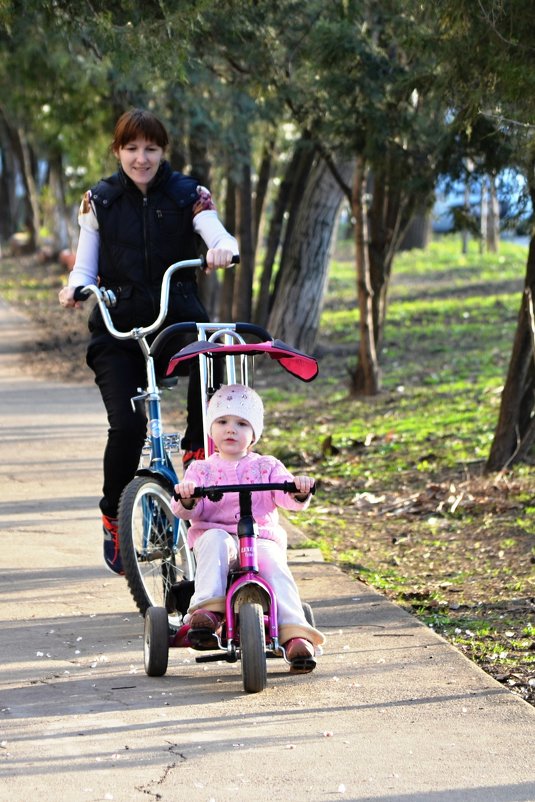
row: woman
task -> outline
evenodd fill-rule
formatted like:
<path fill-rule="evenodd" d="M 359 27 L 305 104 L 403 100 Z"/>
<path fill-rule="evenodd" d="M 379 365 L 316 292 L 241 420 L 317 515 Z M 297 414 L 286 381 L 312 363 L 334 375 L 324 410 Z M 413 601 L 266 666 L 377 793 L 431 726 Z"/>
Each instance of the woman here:
<path fill-rule="evenodd" d="M 238 254 L 238 245 L 219 220 L 210 193 L 192 178 L 173 171 L 164 157 L 169 141 L 165 127 L 156 116 L 146 110 L 132 109 L 121 116 L 117 122 L 111 148 L 119 163 L 118 171 L 100 182 L 85 194 L 79 212 L 80 234 L 75 263 L 67 285 L 58 294 L 63 307 L 80 307 L 73 297 L 76 286 L 98 283 L 116 293 L 117 305 L 110 313 L 119 331 L 153 323 L 158 314 L 162 277 L 167 267 L 174 262 L 198 257 L 198 235 L 207 247 L 207 271 L 230 266 L 233 254 Z M 100 502 L 104 534 L 104 557 L 106 565 L 116 573 L 123 573 L 118 541 L 117 512 L 122 490 L 135 474 L 146 435 L 146 415 L 139 404 L 133 412 L 130 400 L 145 382 L 144 358 L 136 342 L 115 340 L 105 328 L 96 307 L 89 319 L 90 340 L 87 353 L 87 363 L 93 371 L 107 411 L 109 429 L 103 464 L 104 472 L 103 496 Z M 208 315 L 198 295 L 195 271 L 182 271 L 171 287 L 168 315 L 162 327 L 181 321 L 207 322 Z M 198 370 L 191 370 L 188 392 L 188 420 L 183 442 L 185 464 L 195 458 L 202 458 L 203 437 Z"/>

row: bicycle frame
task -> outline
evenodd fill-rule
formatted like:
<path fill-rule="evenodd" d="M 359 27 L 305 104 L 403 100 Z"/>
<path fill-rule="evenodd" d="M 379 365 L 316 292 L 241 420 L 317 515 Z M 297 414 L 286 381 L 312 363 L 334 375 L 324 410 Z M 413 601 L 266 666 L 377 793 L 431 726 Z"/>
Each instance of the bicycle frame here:
<path fill-rule="evenodd" d="M 239 596 L 242 591 L 246 591 L 244 598 L 248 601 L 255 599 L 264 608 L 264 623 L 267 645 L 273 655 L 286 658 L 285 649 L 279 644 L 278 629 L 278 612 L 276 596 L 270 584 L 259 572 L 257 553 L 257 528 L 252 512 L 252 493 L 279 490 L 292 493 L 298 491 L 294 483 L 290 482 L 242 485 L 226 485 L 195 488 L 193 497 L 207 497 L 214 501 L 220 500 L 224 494 L 238 492 L 240 513 L 237 529 L 239 566 L 229 572 L 229 582 L 225 599 L 225 615 L 224 634 L 215 636 L 218 648 L 226 653 L 226 660 L 234 663 L 237 659 L 237 649 L 242 647 L 238 623 L 240 602 Z M 221 659 L 220 653 L 196 657 L 196 662 L 209 662 Z M 315 485 L 311 492 L 315 493 Z M 186 641 L 185 645 L 192 645 Z"/>
<path fill-rule="evenodd" d="M 258 592 L 259 598 L 265 597 L 264 607 L 268 607 L 265 616 L 266 632 L 269 636 L 271 648 L 275 654 L 281 653 L 278 637 L 278 629 L 277 602 L 276 597 L 269 583 L 259 574 L 256 541 L 257 537 L 255 524 L 252 514 L 252 507 L 251 488 L 239 492 L 240 518 L 238 525 L 239 551 L 239 568 L 231 573 L 231 577 L 238 576 L 230 584 L 226 596 L 225 611 L 227 646 L 227 650 L 232 651 L 235 646 L 235 640 L 238 633 L 236 623 L 235 606 L 238 595 L 241 590 L 252 585 Z"/>
<path fill-rule="evenodd" d="M 91 292 L 96 298 L 104 324 L 111 335 L 120 340 L 132 339 L 138 342 L 145 359 L 146 369 L 146 389 L 130 400 L 134 409 L 136 402 L 146 403 L 147 413 L 147 433 L 150 444 L 150 465 L 152 472 L 156 471 L 162 475 L 172 487 L 176 483 L 177 477 L 168 454 L 175 445 L 178 435 L 167 442 L 163 433 L 161 409 L 161 394 L 156 375 L 154 351 L 147 338 L 160 328 L 168 314 L 170 284 L 172 277 L 177 271 L 193 268 L 201 268 L 206 264 L 203 258 L 174 263 L 166 270 L 162 280 L 159 315 L 151 325 L 144 327 L 136 327 L 128 331 L 120 331 L 115 328 L 109 310 L 116 302 L 114 293 L 90 284 L 75 293 L 75 299 L 86 298 Z M 191 329 L 191 324 L 187 324 Z"/>

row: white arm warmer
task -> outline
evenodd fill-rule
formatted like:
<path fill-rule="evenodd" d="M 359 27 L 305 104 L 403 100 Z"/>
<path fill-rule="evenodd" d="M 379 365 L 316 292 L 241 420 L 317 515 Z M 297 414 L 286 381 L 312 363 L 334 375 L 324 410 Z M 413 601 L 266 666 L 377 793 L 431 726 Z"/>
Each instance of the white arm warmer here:
<path fill-rule="evenodd" d="M 231 235 L 227 231 L 221 222 L 215 210 L 206 210 L 197 214 L 193 220 L 193 225 L 194 229 L 202 238 L 209 249 L 218 248 L 224 248 L 231 251 L 234 255 L 239 253 L 239 247 L 236 239 Z"/>
<path fill-rule="evenodd" d="M 80 234 L 76 254 L 76 262 L 69 276 L 68 285 L 71 287 L 84 286 L 97 283 L 98 269 L 99 239 L 100 241 L 99 232 L 85 227 L 80 227 Z"/>

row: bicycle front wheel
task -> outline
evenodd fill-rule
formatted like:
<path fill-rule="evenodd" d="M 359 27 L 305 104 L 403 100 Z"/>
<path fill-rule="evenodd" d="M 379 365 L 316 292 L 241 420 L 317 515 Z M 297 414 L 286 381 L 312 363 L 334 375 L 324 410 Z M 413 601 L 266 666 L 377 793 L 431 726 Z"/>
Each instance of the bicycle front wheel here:
<path fill-rule="evenodd" d="M 137 476 L 124 488 L 119 507 L 118 522 L 120 550 L 126 578 L 134 600 L 143 616 L 149 607 L 163 607 L 167 610 L 170 627 L 178 627 L 181 623 L 181 615 L 177 608 L 172 586 L 184 579 L 194 579 L 194 557 L 187 544 L 187 528 L 185 522 L 175 518 L 170 506 L 171 498 L 169 490 L 158 479 L 151 476 Z"/>
<path fill-rule="evenodd" d="M 247 602 L 242 604 L 239 609 L 239 633 L 241 652 L 242 679 L 244 690 L 249 693 L 256 693 L 264 690 L 267 684 L 265 634 L 263 609 L 260 604 Z"/>

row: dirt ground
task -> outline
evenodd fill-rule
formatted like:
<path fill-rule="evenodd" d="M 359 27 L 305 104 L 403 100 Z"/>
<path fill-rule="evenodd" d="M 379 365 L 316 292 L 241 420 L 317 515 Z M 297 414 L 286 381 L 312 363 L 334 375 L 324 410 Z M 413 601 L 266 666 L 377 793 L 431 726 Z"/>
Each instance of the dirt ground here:
<path fill-rule="evenodd" d="M 535 705 L 535 606 L 534 589 L 535 561 L 534 536 L 517 523 L 524 507 L 535 505 L 530 477 L 520 478 L 473 476 L 445 474 L 442 480 L 426 483 L 421 473 L 404 476 L 404 485 L 396 494 L 383 493 L 378 497 L 364 492 L 356 494 L 353 482 L 344 479 L 342 469 L 340 475 L 323 481 L 336 487 L 336 503 L 322 498 L 324 538 L 329 539 L 331 524 L 334 559 L 341 554 L 347 569 L 417 615 L 508 688 Z M 6 299 L 27 313 L 35 321 L 41 334 L 24 360 L 24 370 L 61 381 L 91 382 L 91 375 L 85 364 L 87 311 L 63 310 L 55 302 L 56 290 L 63 280 L 60 266 L 31 264 L 32 286 L 26 296 L 4 294 Z M 321 476 L 323 456 L 320 449 L 311 449 L 306 467 Z M 452 513 L 462 500 L 464 512 L 462 527 L 452 525 Z M 321 362 L 322 375 L 340 361 L 328 358 Z M 340 455 L 340 466 L 356 456 L 349 451 Z M 430 539 L 428 523 L 433 516 L 438 523 Z M 403 582 L 387 580 L 390 574 L 403 577 Z M 324 405 L 313 398 L 307 404 L 319 403 L 325 416 Z"/>

